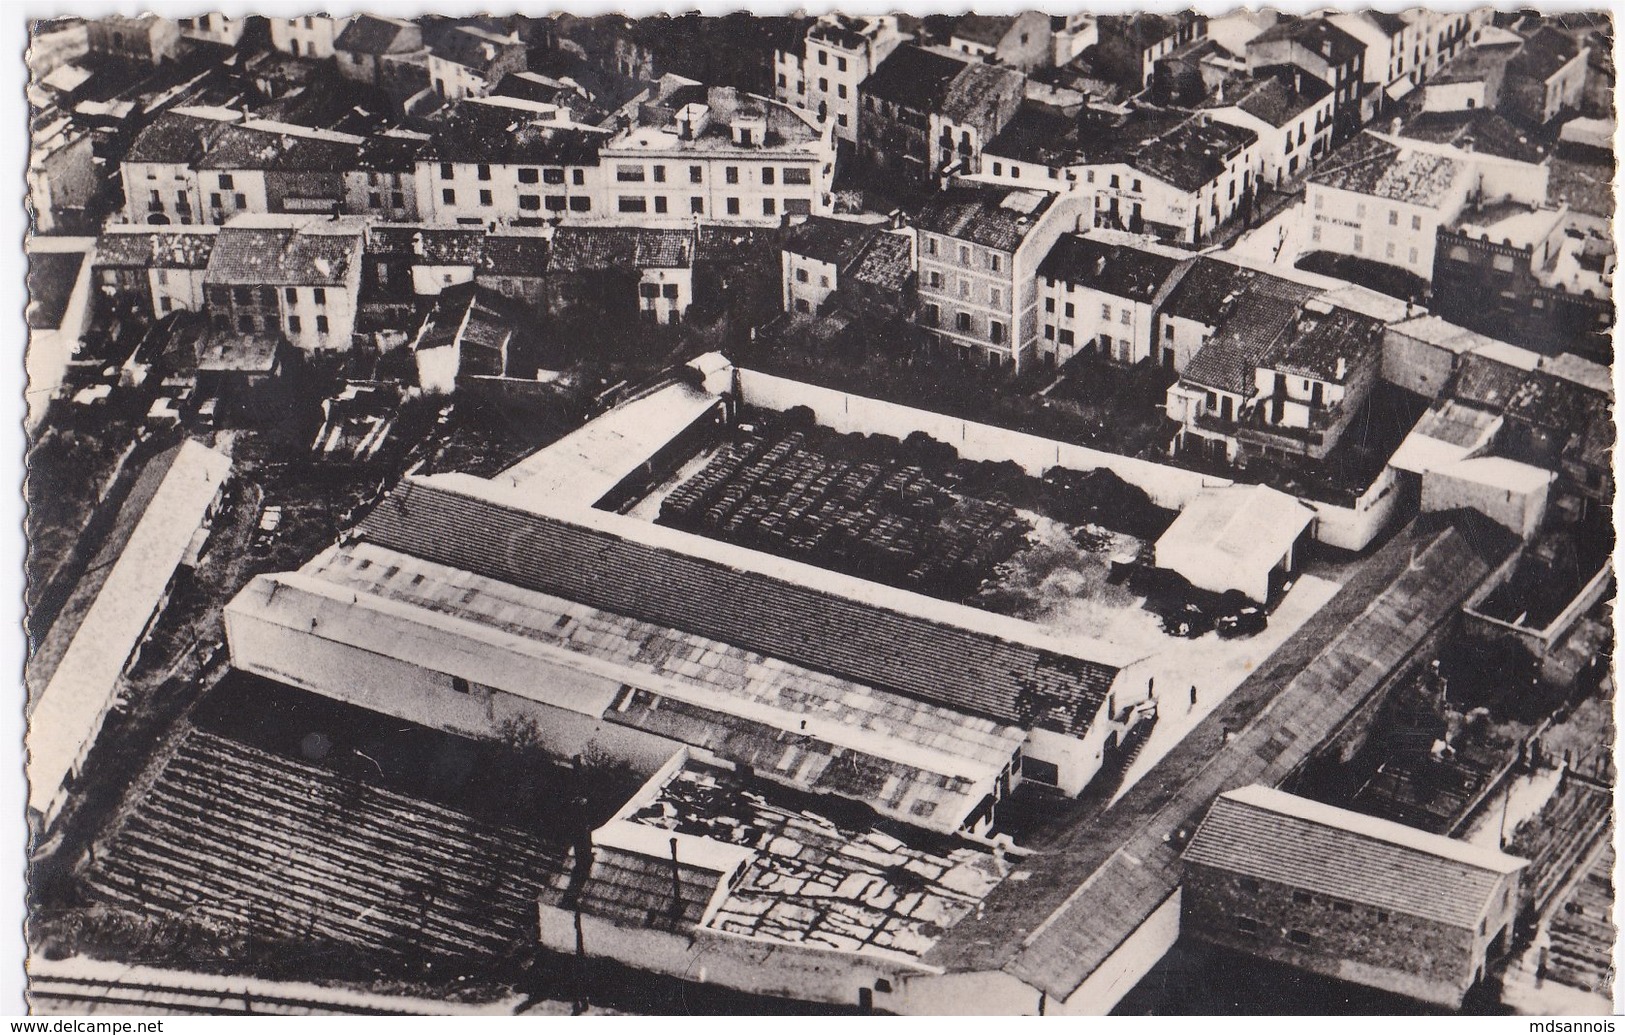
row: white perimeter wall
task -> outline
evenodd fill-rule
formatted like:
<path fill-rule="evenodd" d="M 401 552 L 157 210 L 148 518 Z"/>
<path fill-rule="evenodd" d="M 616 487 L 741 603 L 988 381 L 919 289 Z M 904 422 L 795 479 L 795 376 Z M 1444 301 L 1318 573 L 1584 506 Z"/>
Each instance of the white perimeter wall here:
<path fill-rule="evenodd" d="M 975 461 L 1013 461 L 1035 477 L 1057 465 L 1082 472 L 1103 467 L 1146 492 L 1158 506 L 1178 510 L 1204 488 L 1231 484 L 1228 480 L 922 410 L 820 387 L 741 368 L 738 372 L 743 403 L 781 411 L 804 405 L 815 411 L 819 423 L 844 433 L 885 434 L 902 439 L 917 431 L 954 447 L 961 457 Z"/>

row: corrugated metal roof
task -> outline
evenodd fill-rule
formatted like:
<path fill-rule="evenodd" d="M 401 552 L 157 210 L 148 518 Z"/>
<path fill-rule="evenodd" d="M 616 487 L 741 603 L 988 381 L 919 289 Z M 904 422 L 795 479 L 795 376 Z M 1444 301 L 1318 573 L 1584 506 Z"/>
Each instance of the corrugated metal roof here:
<path fill-rule="evenodd" d="M 1458 927 L 1475 928 L 1504 876 L 1525 867 L 1528 861 L 1389 821 L 1338 808 L 1256 784 L 1225 793 L 1216 800 L 1183 855 L 1186 863 L 1211 867 Z"/>

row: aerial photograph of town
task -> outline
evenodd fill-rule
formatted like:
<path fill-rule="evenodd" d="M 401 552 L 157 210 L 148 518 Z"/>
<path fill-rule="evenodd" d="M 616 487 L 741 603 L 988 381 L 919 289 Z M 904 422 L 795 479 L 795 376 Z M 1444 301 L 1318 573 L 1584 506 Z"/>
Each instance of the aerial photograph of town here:
<path fill-rule="evenodd" d="M 687 15 L 210 14 L 131 3 L 125 15 L 37 17 L 27 25 L 25 620 L 27 1010 L 50 1015 L 1608 1015 L 1615 1012 L 1614 503 L 1615 42 L 1610 14 L 1511 9 Z"/>

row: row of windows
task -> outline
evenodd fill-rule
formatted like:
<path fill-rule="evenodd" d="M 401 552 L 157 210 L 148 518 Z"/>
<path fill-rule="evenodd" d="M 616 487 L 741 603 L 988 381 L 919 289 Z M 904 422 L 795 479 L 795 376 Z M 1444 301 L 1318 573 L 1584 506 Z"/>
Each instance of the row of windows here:
<path fill-rule="evenodd" d="M 969 302 L 975 300 L 974 282 L 967 278 L 961 277 L 956 280 L 958 297 Z M 945 278 L 940 270 L 927 270 L 925 282 L 927 287 L 938 290 L 945 289 Z M 995 307 L 1001 307 L 1004 303 L 1004 294 L 1002 288 L 990 286 L 988 290 L 988 304 Z"/>
<path fill-rule="evenodd" d="M 247 286 L 226 287 L 217 285 L 209 287 L 209 298 L 212 304 L 225 305 L 229 302 L 238 305 L 254 305 L 257 299 L 259 305 L 270 307 L 277 305 L 277 289 L 266 286 L 256 288 Z M 283 289 L 283 296 L 288 304 L 298 304 L 303 289 L 289 286 Z M 325 287 L 310 288 L 312 303 L 317 306 L 324 306 L 327 300 Z"/>
<path fill-rule="evenodd" d="M 652 211 L 656 214 L 668 214 L 670 209 L 668 196 L 660 195 L 649 198 L 642 196 L 622 195 L 617 198 L 618 211 L 622 213 L 646 213 Z M 811 215 L 811 200 L 804 198 L 786 198 L 782 200 L 782 210 L 779 199 L 763 198 L 761 202 L 761 216 L 774 217 L 782 213 L 792 215 Z M 726 214 L 732 216 L 742 216 L 741 198 L 731 197 L 724 200 Z M 689 197 L 689 213 L 697 215 L 705 215 L 705 206 L 703 197 Z M 575 201 L 587 199 L 571 199 L 573 209 Z"/>
<path fill-rule="evenodd" d="M 566 170 L 558 167 L 518 167 L 516 174 L 517 183 L 526 184 L 534 184 L 541 182 L 553 185 L 565 184 Z M 453 180 L 456 174 L 456 164 L 451 162 L 440 162 L 439 175 L 442 180 Z M 492 166 L 483 163 L 476 166 L 476 178 L 481 181 L 491 181 L 493 177 Z M 569 170 L 571 182 L 575 185 L 580 186 L 585 184 L 585 170 L 577 168 Z M 369 183 L 374 182 L 369 174 Z"/>
<path fill-rule="evenodd" d="M 260 317 L 250 314 L 242 314 L 236 320 L 236 330 L 241 333 L 252 333 L 270 329 L 273 321 L 268 317 Z M 300 334 L 303 330 L 301 317 L 295 315 L 288 315 L 285 329 L 292 334 Z M 232 324 L 226 313 L 215 313 L 213 319 L 214 327 L 219 330 L 228 330 Z M 327 316 L 317 316 L 315 320 L 315 329 L 317 333 L 326 335 L 330 332 L 330 325 Z"/>
<path fill-rule="evenodd" d="M 1398 208 L 1389 208 L 1386 213 L 1387 225 L 1394 227 L 1399 226 L 1402 213 Z M 1410 217 L 1410 226 L 1413 231 L 1420 231 L 1422 227 L 1422 215 L 1413 213 Z M 1325 194 L 1317 193 L 1314 200 L 1313 207 L 1316 212 L 1322 210 L 1324 206 Z M 1362 219 L 1367 215 L 1367 205 L 1363 202 L 1357 202 L 1356 207 L 1356 217 Z"/>
<path fill-rule="evenodd" d="M 824 50 L 817 50 L 819 65 L 829 65 L 829 52 Z M 836 63 L 838 71 L 845 72 L 848 67 L 847 59 L 844 57 L 837 56 Z"/>
<path fill-rule="evenodd" d="M 656 183 L 667 183 L 667 170 L 665 165 L 644 166 L 640 164 L 618 164 L 616 168 L 616 182 L 642 183 L 651 178 Z M 784 185 L 812 185 L 811 170 L 803 167 L 786 167 L 782 171 Z M 760 170 L 760 184 L 768 186 L 776 185 L 779 170 L 772 166 L 762 166 Z M 741 182 L 740 166 L 728 166 L 723 169 L 726 184 L 735 185 Z M 704 167 L 699 165 L 688 166 L 689 183 L 698 184 L 704 183 Z"/>
<path fill-rule="evenodd" d="M 988 340 L 994 344 L 1003 344 L 1007 337 L 1007 326 L 1000 320 L 987 320 Z M 975 324 L 972 314 L 958 310 L 954 315 L 954 329 L 960 333 L 971 334 L 975 333 Z M 923 308 L 927 326 L 940 326 L 941 316 L 939 307 L 934 304 L 927 303 Z"/>
<path fill-rule="evenodd" d="M 1003 267 L 1003 257 L 999 252 L 989 251 L 985 253 L 986 268 L 993 272 L 1001 272 Z M 960 244 L 958 248 L 958 261 L 960 265 L 968 267 L 973 264 L 975 254 L 971 246 Z M 933 236 L 926 236 L 926 253 L 931 256 L 939 256 L 939 239 Z"/>
<path fill-rule="evenodd" d="M 550 211 L 559 211 L 586 212 L 591 211 L 591 199 L 583 196 L 574 196 L 567 199 L 561 196 L 551 195 L 546 197 L 530 194 L 520 194 L 517 199 L 518 209 L 526 211 L 541 211 L 544 206 Z M 478 193 L 478 204 L 483 207 L 494 206 L 494 193 L 488 189 L 480 189 Z M 454 206 L 458 203 L 456 190 L 452 188 L 443 188 L 441 193 L 443 205 Z"/>
<path fill-rule="evenodd" d="M 1119 322 L 1124 325 L 1131 325 L 1133 321 L 1133 314 L 1131 309 L 1123 308 L 1118 313 Z M 1100 320 L 1110 322 L 1113 318 L 1113 310 L 1111 305 L 1102 303 Z M 1068 301 L 1063 307 L 1064 317 L 1069 319 L 1075 317 L 1075 305 Z M 1052 314 L 1056 312 L 1056 299 L 1052 297 L 1045 297 L 1045 311 Z M 1054 287 L 1053 278 L 1047 278 L 1050 287 Z M 1069 291 L 1073 285 L 1067 284 Z"/>
<path fill-rule="evenodd" d="M 1394 241 L 1385 242 L 1383 257 L 1388 260 L 1395 261 L 1398 257 L 1398 249 Z M 1354 234 L 1352 249 L 1357 254 L 1364 254 L 1365 248 L 1365 239 L 1363 234 Z M 1410 265 L 1416 265 L 1420 258 L 1419 247 L 1408 247 L 1407 254 L 1407 260 Z M 1311 241 L 1318 244 L 1321 240 L 1322 234 L 1320 225 L 1312 225 L 1311 230 Z"/>

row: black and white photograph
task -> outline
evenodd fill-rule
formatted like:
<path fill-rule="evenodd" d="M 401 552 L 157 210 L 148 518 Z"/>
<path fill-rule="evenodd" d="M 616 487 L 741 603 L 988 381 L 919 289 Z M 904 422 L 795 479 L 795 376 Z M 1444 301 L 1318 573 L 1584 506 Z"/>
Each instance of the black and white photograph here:
<path fill-rule="evenodd" d="M 567 1017 L 1048 1016 L 1429 1018 L 1597 1018 L 1615 1014 L 1614 372 L 1615 34 L 1610 11 L 1546 8 L 1027 10 L 441 11 L 385 3 L 332 13 L 152 3 L 26 13 L 20 258 L 17 546 L 19 857 L 22 1015 Z"/>

